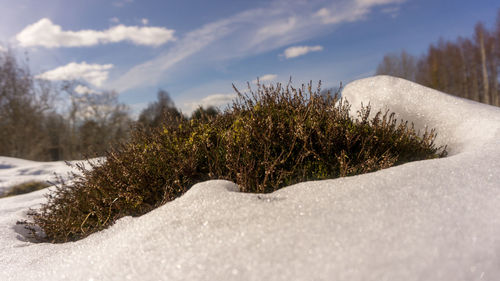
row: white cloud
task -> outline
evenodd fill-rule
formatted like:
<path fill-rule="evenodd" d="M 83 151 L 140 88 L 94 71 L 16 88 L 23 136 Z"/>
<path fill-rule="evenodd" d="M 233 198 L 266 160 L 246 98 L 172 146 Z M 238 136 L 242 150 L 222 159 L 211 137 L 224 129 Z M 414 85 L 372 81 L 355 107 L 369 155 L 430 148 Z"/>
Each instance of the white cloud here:
<path fill-rule="evenodd" d="M 7 49 L 1 45 L 0 46 L 0 52 L 7 52 Z"/>
<path fill-rule="evenodd" d="M 319 46 L 297 46 L 286 48 L 283 54 L 287 59 L 292 58 L 293 58 L 304 55 L 310 52 L 315 52 L 324 50 L 323 49 L 323 47 L 318 45 Z"/>
<path fill-rule="evenodd" d="M 145 18 L 143 18 L 142 20 L 141 18 L 141 22 L 143 25 L 147 25 L 149 22 L 149 20 Z"/>
<path fill-rule="evenodd" d="M 287 33 L 288 32 L 292 31 L 297 24 L 297 18 L 295 17 L 291 17 L 284 21 L 277 21 L 265 26 L 261 28 L 257 31 L 257 37 L 263 37 L 267 38 L 275 36 L 279 36 Z"/>
<path fill-rule="evenodd" d="M 237 96 L 237 94 L 213 94 L 206 97 L 198 101 L 189 102 L 185 102 L 182 108 L 183 109 L 183 113 L 187 115 L 191 115 L 193 111 L 200 107 L 207 108 L 213 106 L 218 108 L 226 106 L 232 103 L 232 102 Z"/>
<path fill-rule="evenodd" d="M 107 64 L 103 65 L 97 64 L 87 64 L 86 62 L 78 63 L 73 62 L 63 66 L 59 67 L 55 69 L 48 71 L 36 76 L 36 78 L 48 80 L 58 81 L 65 80 L 81 80 L 86 82 L 97 87 L 101 86 L 108 78 L 108 70 L 114 66 L 111 64 Z"/>
<path fill-rule="evenodd" d="M 332 13 L 330 9 L 324 8 L 321 9 L 315 14 L 321 18 L 324 24 L 337 24 L 343 22 L 352 22 L 360 19 L 370 10 L 365 7 L 361 6 L 356 6 L 351 9 L 347 9 L 342 12 L 333 12 Z"/>
<path fill-rule="evenodd" d="M 113 17 L 109 19 L 110 22 L 115 23 L 119 23 L 120 22 L 119 18 L 115 17 Z"/>
<path fill-rule="evenodd" d="M 77 85 L 74 89 L 75 92 L 79 94 L 98 94 L 100 93 L 83 85 Z"/>
<path fill-rule="evenodd" d="M 404 2 L 407 0 L 356 0 L 354 1 L 342 2 L 334 4 L 332 7 L 326 8 L 324 7 L 317 11 L 315 15 L 321 18 L 324 24 L 337 24 L 343 22 L 350 22 L 357 21 L 363 19 L 366 15 L 370 13 L 373 8 L 377 6 L 381 6 L 393 4 L 399 4 Z"/>
<path fill-rule="evenodd" d="M 275 74 L 265 74 L 267 75 L 263 75 L 258 78 L 259 82 L 272 81 L 274 81 L 277 77 L 277 75 Z M 253 83 L 257 83 L 257 79 L 252 81 Z"/>
<path fill-rule="evenodd" d="M 160 27 L 143 27 L 119 25 L 115 26 L 103 31 L 92 30 L 66 31 L 62 30 L 61 26 L 54 24 L 47 18 L 43 18 L 37 22 L 24 28 L 21 32 L 16 35 L 16 38 L 22 46 L 26 47 L 33 46 L 41 46 L 49 48 L 62 47 L 69 47 L 92 46 L 100 44 L 113 43 L 124 41 L 129 41 L 139 45 L 158 46 L 170 41 L 175 40 L 174 33 L 176 31 Z"/>

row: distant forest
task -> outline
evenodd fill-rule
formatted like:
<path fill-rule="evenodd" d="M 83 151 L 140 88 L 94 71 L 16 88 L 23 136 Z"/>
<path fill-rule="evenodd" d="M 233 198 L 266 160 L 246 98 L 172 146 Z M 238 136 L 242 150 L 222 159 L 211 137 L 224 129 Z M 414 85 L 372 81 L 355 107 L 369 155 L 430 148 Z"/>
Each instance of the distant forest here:
<path fill-rule="evenodd" d="M 77 81 L 68 81 L 56 84 L 43 80 L 36 79 L 31 73 L 26 59 L 19 59 L 13 50 L 5 52 L 0 52 L 0 155 L 42 161 L 71 160 L 104 155 L 109 148 L 127 140 L 134 127 L 140 127 L 140 130 L 150 130 L 159 126 L 164 114 L 174 115 L 178 118 L 187 118 L 180 113 L 166 91 L 159 90 L 157 101 L 153 102 L 139 114 L 138 120 L 133 120 L 128 107 L 118 101 L 117 92 L 82 92 L 78 90 L 81 84 Z M 499 78 L 500 66 L 500 11 L 499 9 L 495 27 L 490 31 L 481 23 L 476 24 L 472 38 L 459 38 L 454 41 L 441 40 L 436 44 L 432 44 L 424 55 L 417 57 L 403 50 L 400 54 L 387 54 L 377 67 L 376 74 L 385 74 L 404 78 L 447 93 L 492 105 L 500 106 Z M 194 112 L 191 118 L 202 118 L 206 115 L 218 114 L 214 108 L 200 109 Z"/>
<path fill-rule="evenodd" d="M 497 13 L 496 23 L 493 29 L 489 30 L 480 22 L 476 24 L 472 38 L 458 38 L 454 41 L 445 41 L 441 39 L 435 44 L 429 46 L 428 51 L 420 57 L 416 57 L 403 50 L 400 54 L 387 54 L 379 64 L 375 73 L 396 76 L 454 95 L 491 105 L 500 106 L 499 78 L 500 66 L 500 8 Z"/>
<path fill-rule="evenodd" d="M 175 106 L 168 93 L 162 90 L 158 90 L 158 99 L 147 107 L 140 113 L 137 121 L 133 120 L 128 107 L 118 101 L 118 96 L 116 92 L 84 92 L 78 91 L 80 83 L 76 81 L 67 81 L 56 84 L 47 81 L 34 78 L 27 65 L 27 60 L 19 60 L 12 49 L 6 52 L 0 52 L 0 156 L 7 156 L 40 161 L 73 160 L 99 156 L 103 156 L 109 148 L 127 140 L 134 127 L 139 127 L 143 130 L 150 130 L 155 127 L 159 126 L 163 114 L 172 114 L 180 118 L 185 118 Z M 200 118 L 206 114 L 217 114 L 214 108 L 200 109 L 193 113 L 193 118 Z"/>

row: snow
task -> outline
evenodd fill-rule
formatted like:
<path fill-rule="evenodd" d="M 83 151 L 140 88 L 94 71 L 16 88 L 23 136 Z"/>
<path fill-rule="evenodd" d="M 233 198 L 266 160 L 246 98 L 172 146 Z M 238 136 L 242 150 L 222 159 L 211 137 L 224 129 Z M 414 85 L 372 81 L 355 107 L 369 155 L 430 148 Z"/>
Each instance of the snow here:
<path fill-rule="evenodd" d="M 69 172 L 74 171 L 64 161 L 52 162 L 38 162 L 8 157 L 0 156 L 0 195 L 8 190 L 8 188 L 21 183 L 32 181 L 39 181 L 44 182 L 49 181 L 54 182 L 56 179 L 55 173 L 66 178 Z"/>
<path fill-rule="evenodd" d="M 43 202 L 44 190 L 0 200 L 0 280 L 500 280 L 500 109 L 447 95 L 398 78 L 378 76 L 353 82 L 345 87 L 343 94 L 353 106 L 370 103 L 374 109 L 388 107 L 420 128 L 427 126 L 438 130 L 438 143 L 449 145 L 450 154 L 447 158 L 414 162 L 368 174 L 346 178 L 300 183 L 266 195 L 238 193 L 235 184 L 225 181 L 210 181 L 197 184 L 183 196 L 141 217 L 125 217 L 108 229 L 80 241 L 62 244 L 34 244 L 24 240 L 20 234 L 22 229 L 14 224 L 17 220 L 26 218 L 26 210 Z M 34 163 L 15 160 L 18 169 Z M 2 164 L 14 161 L 1 157 Z M 12 170 L 14 178 L 21 175 L 16 170 Z"/>

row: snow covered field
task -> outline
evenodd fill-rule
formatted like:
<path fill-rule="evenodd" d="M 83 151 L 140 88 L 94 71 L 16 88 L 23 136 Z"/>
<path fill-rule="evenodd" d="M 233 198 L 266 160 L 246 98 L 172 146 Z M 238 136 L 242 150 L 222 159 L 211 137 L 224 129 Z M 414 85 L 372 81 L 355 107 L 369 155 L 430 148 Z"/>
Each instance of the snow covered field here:
<path fill-rule="evenodd" d="M 110 228 L 78 242 L 62 244 L 35 244 L 25 241 L 19 233 L 23 229 L 15 225 L 17 220 L 26 218 L 27 209 L 43 202 L 44 190 L 24 195 L 0 199 L 0 280 L 392 280 L 500 280 L 500 109 L 450 96 L 401 79 L 381 76 L 352 82 L 342 92 L 354 107 L 370 102 L 373 108 L 389 108 L 422 129 L 425 125 L 438 130 L 438 144 L 448 144 L 448 158 L 415 162 L 360 176 L 297 184 L 267 195 L 237 193 L 235 184 L 225 181 L 210 181 L 196 185 L 182 197 L 138 218 L 125 217 Z M 51 169 L 61 172 L 61 164 L 41 163 L 0 157 L 0 183 L 3 188 L 23 175 L 23 169 L 29 169 L 39 176 L 51 174 Z"/>
<path fill-rule="evenodd" d="M 57 174 L 66 177 L 72 169 L 63 161 L 53 162 L 39 162 L 7 157 L 0 156 L 0 195 L 8 190 L 8 188 L 21 183 L 32 181 L 39 181 L 43 182 L 48 181 L 52 182 L 56 180 L 55 174 Z"/>

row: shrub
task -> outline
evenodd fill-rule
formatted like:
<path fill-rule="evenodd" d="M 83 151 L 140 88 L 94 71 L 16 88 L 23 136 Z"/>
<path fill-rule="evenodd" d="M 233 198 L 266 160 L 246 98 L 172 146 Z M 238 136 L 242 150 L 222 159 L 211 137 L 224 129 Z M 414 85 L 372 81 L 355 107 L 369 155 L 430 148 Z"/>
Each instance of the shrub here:
<path fill-rule="evenodd" d="M 213 117 L 214 117 L 219 114 L 219 112 L 217 108 L 213 106 L 210 106 L 206 108 L 204 108 L 200 106 L 200 107 L 195 110 L 191 115 L 191 119 L 206 119 L 203 121 L 207 121 L 208 118 Z"/>
<path fill-rule="evenodd" d="M 226 179 L 236 182 L 243 192 L 271 192 L 288 185 L 307 180 L 327 179 L 370 172 L 411 161 L 446 156 L 446 149 L 434 147 L 435 131 L 425 132 L 421 137 L 408 122 L 398 122 L 390 112 L 379 112 L 370 118 L 370 107 L 364 107 L 358 114 L 358 118 L 351 118 L 349 114 L 350 107 L 347 102 L 332 95 L 319 95 L 321 89 L 313 90 L 311 84 L 298 89 L 278 85 L 266 87 L 259 85 L 257 91 L 244 95 L 236 89 L 238 96 L 231 108 L 222 113 L 189 120 L 175 115 L 166 115 L 160 126 L 151 130 L 138 127 L 133 133 L 131 141 L 108 152 L 105 163 L 93 162 L 90 169 L 78 166 L 82 174 L 76 176 L 71 184 L 60 183 L 48 197 L 48 201 L 38 210 L 30 210 L 31 222 L 24 222 L 39 241 L 62 242 L 78 240 L 107 227 L 123 216 L 139 216 L 182 195 L 195 183 L 211 179 Z M 44 233 L 38 233 L 36 225 L 42 229 Z"/>
<path fill-rule="evenodd" d="M 11 187 L 8 191 L 1 195 L 0 197 L 5 197 L 23 194 L 43 189 L 50 186 L 51 185 L 46 182 L 36 181 L 31 181 L 23 183 Z"/>

